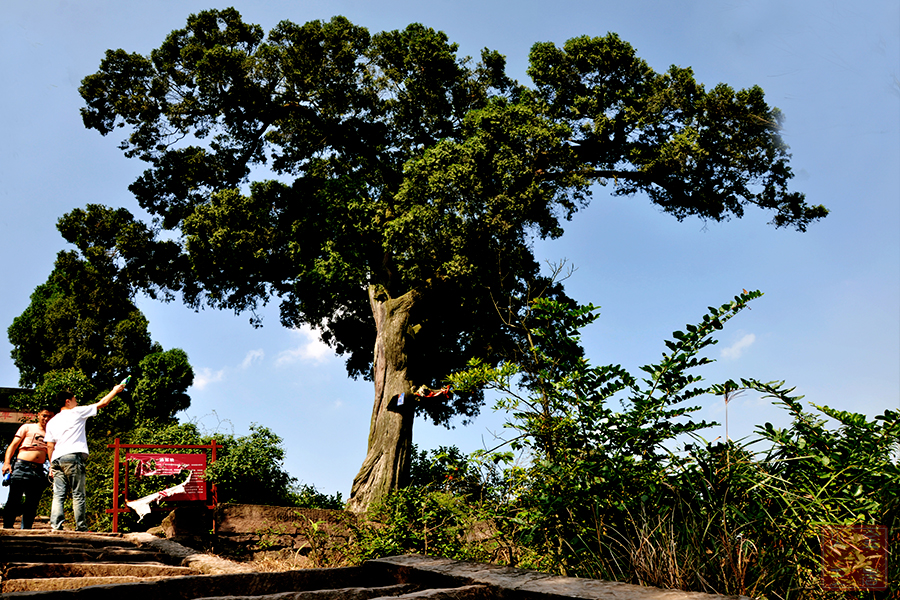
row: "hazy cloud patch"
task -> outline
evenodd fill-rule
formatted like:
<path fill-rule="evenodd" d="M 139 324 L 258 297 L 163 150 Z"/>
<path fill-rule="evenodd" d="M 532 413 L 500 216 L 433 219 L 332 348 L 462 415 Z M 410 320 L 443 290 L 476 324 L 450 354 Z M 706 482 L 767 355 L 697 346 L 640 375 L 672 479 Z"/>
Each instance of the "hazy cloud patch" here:
<path fill-rule="evenodd" d="M 240 366 L 241 369 L 246 369 L 252 365 L 253 363 L 261 361 L 265 357 L 265 352 L 261 349 L 256 349 L 248 352 Z"/>
<path fill-rule="evenodd" d="M 276 360 L 276 366 L 282 366 L 299 362 L 323 363 L 331 356 L 333 356 L 333 350 L 325 344 L 319 340 L 318 334 L 308 326 L 302 326 L 304 327 L 292 329 L 291 333 L 293 337 L 299 338 L 299 343 L 296 347 L 280 352 Z"/>
<path fill-rule="evenodd" d="M 748 348 L 755 342 L 756 338 L 755 334 L 750 333 L 745 335 L 729 347 L 723 348 L 721 351 L 721 358 L 726 359 L 733 360 L 741 357 L 744 351 Z"/>
<path fill-rule="evenodd" d="M 208 368 L 202 368 L 196 371 L 192 387 L 202 390 L 210 384 L 222 381 L 225 376 L 225 369 L 214 371 Z"/>

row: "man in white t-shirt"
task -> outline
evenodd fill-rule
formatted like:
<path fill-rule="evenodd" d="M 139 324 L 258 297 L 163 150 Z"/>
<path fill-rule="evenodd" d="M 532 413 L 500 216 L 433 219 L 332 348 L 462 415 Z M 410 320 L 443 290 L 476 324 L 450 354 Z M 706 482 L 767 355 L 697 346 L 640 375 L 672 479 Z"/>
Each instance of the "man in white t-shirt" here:
<path fill-rule="evenodd" d="M 60 412 L 47 423 L 45 438 L 48 453 L 51 463 L 50 474 L 53 479 L 53 495 L 50 519 L 51 528 L 58 531 L 63 529 L 64 520 L 64 503 L 69 491 L 72 495 L 73 508 L 76 530 L 87 531 L 85 482 L 86 478 L 84 461 L 89 453 L 85 429 L 87 419 L 96 415 L 99 410 L 109 404 L 115 396 L 126 388 L 122 385 L 117 385 L 97 403 L 79 407 L 77 398 L 73 392 L 59 392 L 56 399 L 60 407 Z"/>

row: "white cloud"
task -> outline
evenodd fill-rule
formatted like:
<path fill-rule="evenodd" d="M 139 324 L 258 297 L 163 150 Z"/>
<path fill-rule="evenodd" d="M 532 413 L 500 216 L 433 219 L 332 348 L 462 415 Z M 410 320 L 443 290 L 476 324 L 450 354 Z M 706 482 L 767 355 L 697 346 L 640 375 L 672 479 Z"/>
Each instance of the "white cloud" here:
<path fill-rule="evenodd" d="M 246 369 L 250 366 L 255 362 L 261 361 L 265 357 L 265 352 L 261 349 L 256 349 L 248 352 L 240 366 L 241 369 Z"/>
<path fill-rule="evenodd" d="M 199 390 L 201 390 L 211 383 L 222 381 L 225 375 L 225 369 L 214 371 L 208 368 L 203 368 L 196 372 L 194 377 L 193 386 Z"/>
<path fill-rule="evenodd" d="M 328 357 L 333 355 L 333 350 L 319 340 L 317 333 L 307 326 L 290 330 L 293 335 L 300 338 L 300 343 L 297 347 L 281 352 L 276 359 L 276 366 L 282 366 L 299 362 L 323 363 Z"/>
<path fill-rule="evenodd" d="M 744 350 L 750 347 L 754 343 L 756 338 L 755 334 L 750 333 L 745 335 L 736 342 L 730 346 L 721 350 L 721 357 L 724 359 L 729 359 L 731 360 L 740 358 L 742 355 Z"/>

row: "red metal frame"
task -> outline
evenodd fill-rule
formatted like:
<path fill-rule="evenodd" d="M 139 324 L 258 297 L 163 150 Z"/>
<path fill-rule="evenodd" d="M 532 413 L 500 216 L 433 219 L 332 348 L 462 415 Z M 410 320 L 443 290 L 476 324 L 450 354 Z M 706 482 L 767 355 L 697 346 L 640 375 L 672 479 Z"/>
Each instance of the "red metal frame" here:
<path fill-rule="evenodd" d="M 122 506 L 119 501 L 120 467 L 124 463 L 120 459 L 120 449 L 196 449 L 211 450 L 211 456 L 206 468 L 216 461 L 216 449 L 224 447 L 213 440 L 210 444 L 202 445 L 186 445 L 164 444 L 153 445 L 131 444 L 121 444 L 117 437 L 113 444 L 106 446 L 114 451 L 114 471 L 113 478 L 114 492 L 112 509 L 106 509 L 106 512 L 113 514 L 112 533 L 118 533 L 118 518 L 120 513 L 128 513 L 131 509 Z M 207 494 L 206 507 L 214 511 L 217 505 L 217 491 L 214 483 L 207 482 Z M 124 487 L 125 502 L 128 503 L 128 468 L 125 460 L 126 467 Z M 213 522 L 215 528 L 215 519 Z"/>

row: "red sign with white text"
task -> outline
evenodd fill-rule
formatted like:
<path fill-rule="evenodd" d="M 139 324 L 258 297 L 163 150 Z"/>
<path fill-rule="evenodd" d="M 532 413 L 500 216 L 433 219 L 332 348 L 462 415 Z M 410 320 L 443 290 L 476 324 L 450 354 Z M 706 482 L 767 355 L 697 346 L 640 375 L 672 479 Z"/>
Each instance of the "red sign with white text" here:
<path fill-rule="evenodd" d="M 141 477 L 160 475 L 177 475 L 181 473 L 183 477 L 187 478 L 187 473 L 191 474 L 190 478 L 184 485 L 184 493 L 177 493 L 165 496 L 166 500 L 180 501 L 187 500 L 207 500 L 207 489 L 205 477 L 207 462 L 207 457 L 205 453 L 186 454 L 142 454 L 127 454 L 126 459 L 131 463 L 137 463 L 135 475 Z"/>

